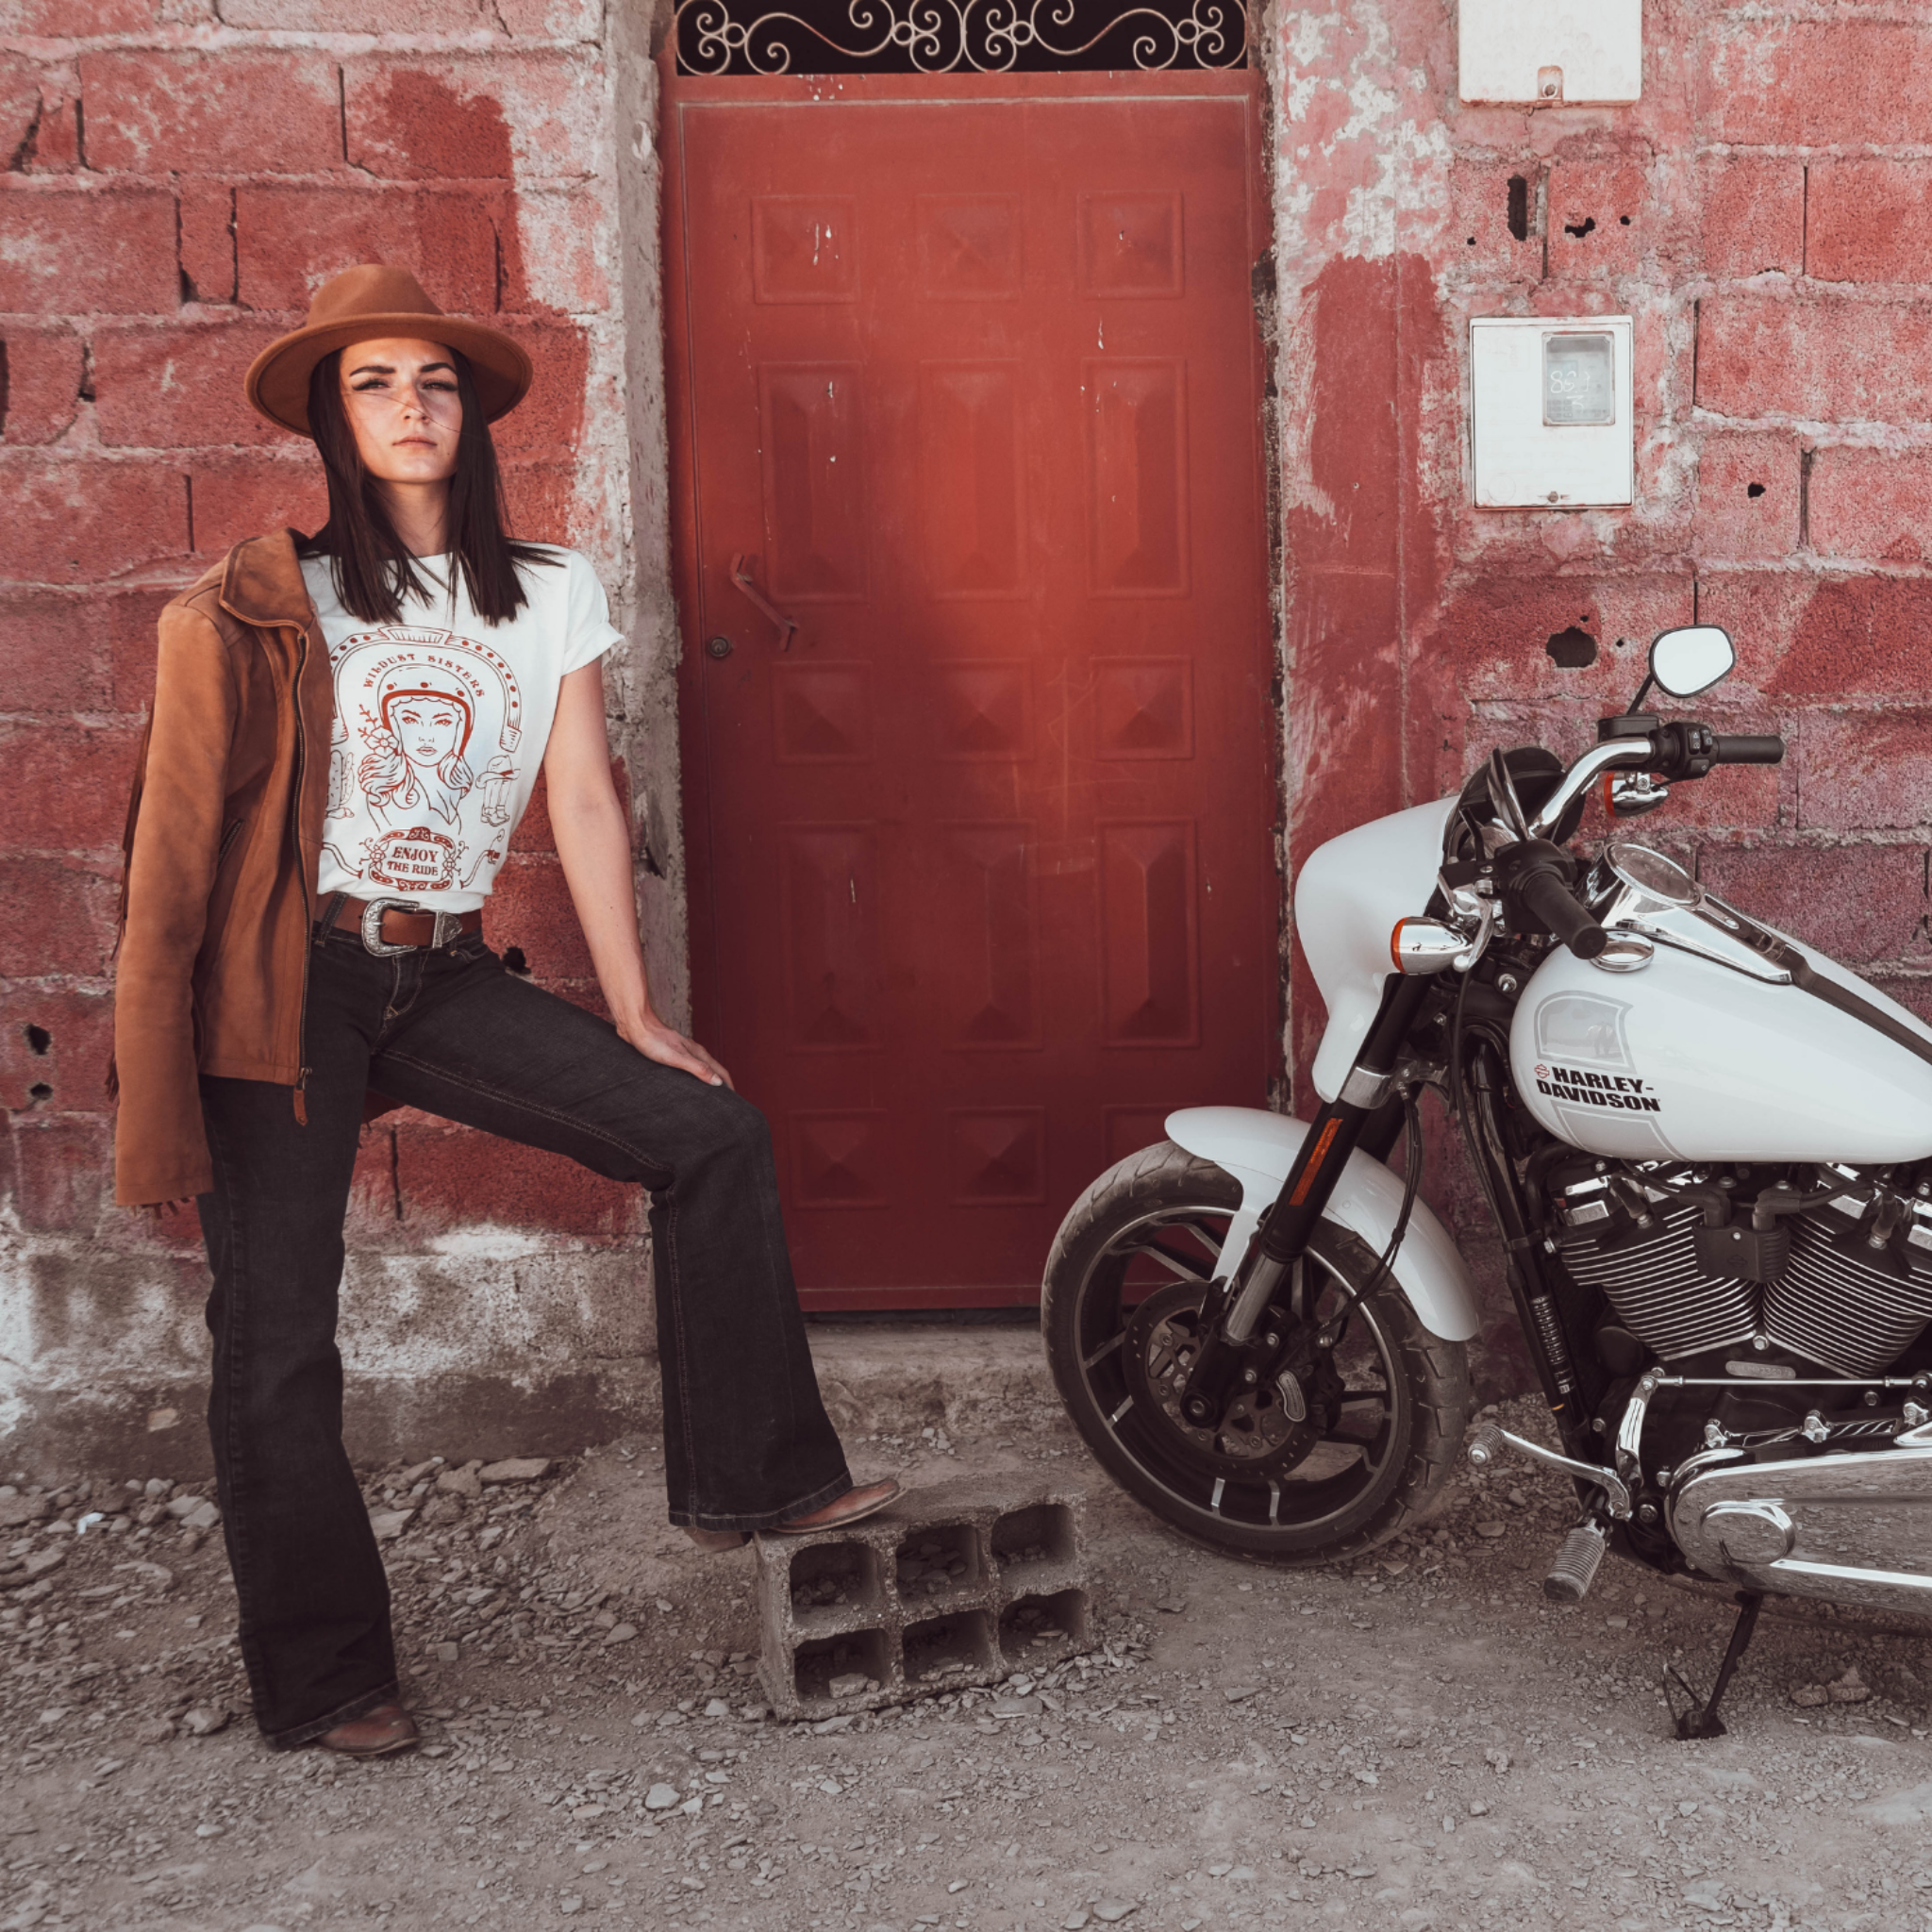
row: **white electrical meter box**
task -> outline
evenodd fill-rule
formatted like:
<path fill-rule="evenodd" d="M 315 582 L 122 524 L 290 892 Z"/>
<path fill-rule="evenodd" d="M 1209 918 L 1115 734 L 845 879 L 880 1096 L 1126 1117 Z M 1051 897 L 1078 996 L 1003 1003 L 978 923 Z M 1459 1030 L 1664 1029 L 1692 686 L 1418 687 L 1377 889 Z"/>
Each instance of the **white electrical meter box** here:
<path fill-rule="evenodd" d="M 1458 92 L 1464 104 L 1622 105 L 1638 101 L 1641 87 L 1641 0 L 1460 0 L 1458 19 Z"/>
<path fill-rule="evenodd" d="M 1475 506 L 1494 508 L 1628 507 L 1634 497 L 1633 323 L 1627 316 L 1573 318 L 1475 318 L 1471 321 L 1470 368 L 1471 441 Z"/>

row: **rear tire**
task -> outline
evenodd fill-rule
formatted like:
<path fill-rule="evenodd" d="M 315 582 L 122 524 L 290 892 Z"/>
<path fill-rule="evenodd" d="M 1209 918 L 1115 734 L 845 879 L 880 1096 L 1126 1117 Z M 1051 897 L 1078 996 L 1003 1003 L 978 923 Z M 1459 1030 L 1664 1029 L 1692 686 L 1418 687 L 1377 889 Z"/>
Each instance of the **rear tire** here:
<path fill-rule="evenodd" d="M 1122 1160 L 1096 1180 L 1065 1218 L 1047 1261 L 1041 1313 L 1048 1360 L 1060 1394 L 1081 1436 L 1114 1480 L 1172 1525 L 1203 1542 L 1294 1566 L 1323 1563 L 1383 1543 L 1424 1512 L 1449 1474 L 1472 1409 L 1465 1349 L 1429 1334 L 1392 1278 L 1357 1303 L 1332 1357 L 1340 1395 L 1305 1424 L 1292 1412 L 1305 1404 L 1298 1383 L 1274 1399 L 1264 1382 L 1239 1428 L 1191 1432 L 1162 1394 L 1177 1385 L 1186 1358 L 1191 1288 L 1226 1272 L 1219 1249 L 1241 1196 L 1239 1182 L 1223 1169 L 1166 1141 Z M 1358 1237 L 1324 1219 L 1308 1248 L 1309 1289 L 1324 1308 L 1341 1311 L 1374 1274 L 1377 1257 Z"/>

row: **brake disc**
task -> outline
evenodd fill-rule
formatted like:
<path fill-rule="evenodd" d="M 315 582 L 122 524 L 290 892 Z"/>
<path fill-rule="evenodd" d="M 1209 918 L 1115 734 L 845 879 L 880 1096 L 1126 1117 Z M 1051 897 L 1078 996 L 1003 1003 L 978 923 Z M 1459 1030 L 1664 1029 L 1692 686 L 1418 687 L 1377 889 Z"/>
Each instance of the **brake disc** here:
<path fill-rule="evenodd" d="M 1175 1282 L 1156 1291 L 1137 1307 L 1126 1327 L 1123 1348 L 1124 1379 L 1142 1416 L 1186 1460 L 1205 1473 L 1248 1481 L 1278 1477 L 1304 1461 L 1320 1439 L 1300 1382 L 1286 1370 L 1233 1396 L 1217 1425 L 1200 1428 L 1184 1420 L 1180 1399 L 1200 1345 L 1202 1290 L 1197 1284 Z"/>

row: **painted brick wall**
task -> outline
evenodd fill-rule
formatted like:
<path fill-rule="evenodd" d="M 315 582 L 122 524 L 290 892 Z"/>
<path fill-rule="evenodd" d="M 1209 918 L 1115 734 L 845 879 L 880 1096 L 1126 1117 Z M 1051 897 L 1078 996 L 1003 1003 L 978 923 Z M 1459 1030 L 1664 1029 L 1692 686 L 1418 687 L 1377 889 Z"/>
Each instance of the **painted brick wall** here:
<path fill-rule="evenodd" d="M 1628 702 L 1653 631 L 1697 618 L 1727 626 L 1741 668 L 1699 708 L 1728 730 L 1782 732 L 1790 748 L 1782 770 L 1731 770 L 1679 792 L 1641 828 L 1724 892 L 1837 954 L 1919 1011 L 1932 1012 L 1925 873 L 1932 823 L 1932 28 L 1923 8 L 1740 7 L 1714 0 L 1645 8 L 1644 99 L 1633 108 L 1521 110 L 1457 106 L 1454 8 L 1432 0 L 1318 0 L 1276 12 L 1271 35 L 1288 626 L 1292 862 L 1347 824 L 1454 789 L 1491 743 L 1542 741 L 1569 757 L 1592 740 L 1595 718 Z M 1640 479 L 1635 508 L 1618 512 L 1477 511 L 1471 507 L 1465 416 L 1467 322 L 1473 315 L 1633 315 Z M 1321 1001 L 1296 970 L 1296 1062 L 1305 1069 L 1323 1023 Z M 1600 641 L 1593 667 L 1559 670 L 1545 641 L 1574 625 Z M 1456 1210 L 1480 1254 L 1492 1248 L 1466 1191 Z M 1511 233 L 1511 181 L 1528 219 Z"/>
<path fill-rule="evenodd" d="M 591 0 L 49 0 L 0 4 L 0 667 L 8 784 L 0 790 L 0 1105 L 8 1108 L 0 1271 L 0 1453 L 58 1460 L 66 1444 L 177 1474 L 200 1454 L 204 1273 L 192 1216 L 149 1221 L 112 1208 L 104 1091 L 119 837 L 136 739 L 151 692 L 155 611 L 236 540 L 284 522 L 313 529 L 324 503 L 312 450 L 249 413 L 239 379 L 259 346 L 298 320 L 322 279 L 360 259 L 405 261 L 446 308 L 493 319 L 525 342 L 540 372 L 532 397 L 497 431 L 518 528 L 588 551 L 632 641 L 608 680 L 620 778 L 633 785 L 655 976 L 673 1011 L 684 1003 L 675 756 L 664 688 L 675 652 L 664 575 L 651 71 Z M 405 1113 L 369 1132 L 357 1175 L 345 1302 L 356 1428 L 364 1448 L 492 1454 L 584 1435 L 656 1396 L 640 1199 L 564 1163 Z M 521 948 L 537 981 L 591 1005 L 596 991 L 539 804 L 524 828 L 488 915 L 493 943 Z M 181 1418 L 149 1437 L 150 1410 Z"/>

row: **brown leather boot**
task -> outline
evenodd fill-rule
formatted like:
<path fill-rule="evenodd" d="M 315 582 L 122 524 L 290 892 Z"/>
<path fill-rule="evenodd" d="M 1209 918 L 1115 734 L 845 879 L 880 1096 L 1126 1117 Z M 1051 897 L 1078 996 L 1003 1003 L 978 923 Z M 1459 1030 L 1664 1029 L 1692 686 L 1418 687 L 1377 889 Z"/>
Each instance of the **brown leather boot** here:
<path fill-rule="evenodd" d="M 415 1721 L 398 1703 L 385 1703 L 320 1735 L 315 1740 L 319 1746 L 354 1757 L 375 1757 L 413 1748 L 421 1740 Z"/>
<path fill-rule="evenodd" d="M 902 1488 L 897 1479 L 889 1478 L 861 1488 L 856 1488 L 811 1513 L 786 1521 L 774 1526 L 774 1534 L 798 1534 L 841 1526 L 872 1515 L 897 1498 Z"/>
<path fill-rule="evenodd" d="M 742 1547 L 749 1543 L 751 1533 L 747 1531 L 715 1531 L 686 1525 L 683 1532 L 697 1548 L 708 1553 L 718 1553 Z"/>

